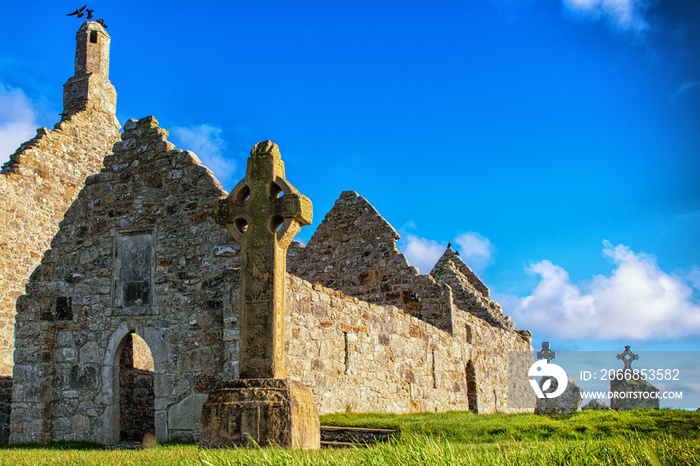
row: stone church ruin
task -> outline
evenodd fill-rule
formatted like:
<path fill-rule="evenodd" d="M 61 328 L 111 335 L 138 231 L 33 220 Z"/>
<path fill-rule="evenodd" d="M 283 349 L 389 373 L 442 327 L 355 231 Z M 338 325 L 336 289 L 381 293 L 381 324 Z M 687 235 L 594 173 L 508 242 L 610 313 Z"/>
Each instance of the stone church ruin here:
<path fill-rule="evenodd" d="M 43 129 L 12 156 L 0 175 L 0 195 L 7 221 L 0 222 L 1 317 L 0 390 L 0 434 L 11 443 L 82 440 L 107 444 L 139 440 L 151 432 L 159 439 L 199 440 L 202 408 L 213 389 L 258 370 L 241 357 L 242 348 L 256 347 L 257 341 L 241 342 L 241 285 L 246 278 L 240 245 L 218 221 L 219 206 L 229 195 L 193 152 L 176 149 L 154 117 L 127 120 L 121 133 L 115 118 L 116 94 L 108 79 L 110 38 L 100 24 L 88 20 L 77 33 L 76 75 L 65 84 L 63 120 L 52 130 Z M 513 405 L 532 412 L 535 399 L 526 379 L 508 378 L 514 367 L 524 374 L 532 363 L 531 333 L 518 330 L 491 298 L 487 287 L 449 246 L 429 275 L 421 275 L 395 247 L 399 236 L 362 195 L 345 190 L 305 246 L 292 242 L 286 254 L 286 269 L 275 276 L 285 285 L 283 313 L 278 316 L 278 343 L 287 378 L 305 387 L 319 414 L 349 410 L 396 413 L 461 410 L 483 413 L 514 411 Z M 269 197 L 273 200 L 288 187 L 271 183 Z M 283 211 L 266 229 L 285 228 Z M 253 227 L 230 219 L 240 232 Z M 255 282 L 264 297 L 267 284 Z M 510 356 L 516 351 L 525 356 L 515 360 Z"/>

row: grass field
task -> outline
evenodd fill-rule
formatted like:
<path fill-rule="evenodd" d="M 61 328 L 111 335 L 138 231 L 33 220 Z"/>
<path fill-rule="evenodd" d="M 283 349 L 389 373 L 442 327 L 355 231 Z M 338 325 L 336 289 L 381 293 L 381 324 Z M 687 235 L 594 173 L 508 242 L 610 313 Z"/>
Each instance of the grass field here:
<path fill-rule="evenodd" d="M 463 412 L 414 414 L 410 415 L 344 414 L 322 416 L 322 424 L 392 428 L 398 429 L 400 434 L 395 440 L 368 448 L 330 449 L 310 452 L 281 450 L 276 448 L 215 450 L 200 450 L 196 445 L 178 444 L 163 445 L 143 450 L 104 450 L 98 446 L 65 444 L 39 447 L 5 447 L 0 449 L 0 464 L 14 466 L 34 464 L 67 465 L 79 464 L 90 465 L 116 464 L 145 465 L 393 465 L 426 464 L 431 466 L 453 464 L 530 465 L 576 464 L 673 465 L 700 465 L 700 413 L 674 410 L 623 412 L 581 412 L 571 416 L 549 417 L 520 414 L 475 415 Z"/>

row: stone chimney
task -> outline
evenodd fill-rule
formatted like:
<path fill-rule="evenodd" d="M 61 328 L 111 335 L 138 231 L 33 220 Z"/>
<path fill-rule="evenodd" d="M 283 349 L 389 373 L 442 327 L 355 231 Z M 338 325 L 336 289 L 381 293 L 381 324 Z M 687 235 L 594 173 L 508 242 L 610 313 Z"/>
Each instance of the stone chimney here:
<path fill-rule="evenodd" d="M 92 21 L 85 21 L 76 34 L 75 75 L 64 84 L 64 95 L 63 99 L 64 107 L 62 115 L 63 120 L 80 111 L 92 109 L 100 110 L 114 115 L 116 111 L 116 90 L 109 80 L 109 61 L 110 37 L 100 23 Z"/>

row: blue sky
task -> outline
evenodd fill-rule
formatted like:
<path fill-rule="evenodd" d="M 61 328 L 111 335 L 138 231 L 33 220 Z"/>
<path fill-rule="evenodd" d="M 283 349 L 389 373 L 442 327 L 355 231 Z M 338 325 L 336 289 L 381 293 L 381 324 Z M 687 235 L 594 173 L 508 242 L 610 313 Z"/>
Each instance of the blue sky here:
<path fill-rule="evenodd" d="M 315 221 L 299 237 L 306 242 L 342 190 L 352 189 L 365 196 L 402 235 L 399 247 L 426 274 L 450 240 L 520 327 L 533 330 L 535 344 L 548 339 L 555 349 L 621 350 L 626 343 L 636 350 L 700 350 L 700 2 L 684 0 L 486 0 L 430 2 L 401 1 L 171 2 L 93 1 L 88 5 L 106 21 L 112 39 L 110 78 L 118 93 L 117 115 L 121 122 L 154 114 L 179 148 L 194 150 L 228 190 L 244 175 L 245 159 L 254 142 L 270 139 L 279 144 L 290 181 L 314 202 Z M 38 1 L 4 3 L 0 20 L 0 157 L 3 161 L 39 127 L 56 124 L 62 105 L 62 85 L 73 73 L 74 36 L 82 21 L 65 15 L 83 3 Z"/>

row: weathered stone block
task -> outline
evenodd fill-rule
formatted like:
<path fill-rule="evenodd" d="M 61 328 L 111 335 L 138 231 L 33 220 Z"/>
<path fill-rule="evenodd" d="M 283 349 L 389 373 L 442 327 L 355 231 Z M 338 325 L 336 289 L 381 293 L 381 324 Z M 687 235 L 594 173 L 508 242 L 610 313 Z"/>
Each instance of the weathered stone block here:
<path fill-rule="evenodd" d="M 202 408 L 207 399 L 207 395 L 203 394 L 194 394 L 185 398 L 181 401 L 173 405 L 168 408 L 168 429 L 180 431 L 187 430 L 192 431 L 196 431 L 199 427 L 202 412 Z"/>
<path fill-rule="evenodd" d="M 208 393 L 215 388 L 216 384 L 216 380 L 213 376 L 205 374 L 197 374 L 195 377 L 195 392 L 202 393 Z"/>
<path fill-rule="evenodd" d="M 618 410 L 647 409 L 660 409 L 659 389 L 644 380 L 626 380 L 611 380 L 610 388 L 613 395 L 611 402 L 611 409 Z M 620 370 L 618 374 L 623 373 Z"/>
<path fill-rule="evenodd" d="M 203 447 L 253 446 L 253 442 L 261 446 L 277 445 L 289 448 L 316 449 L 320 447 L 320 427 L 318 414 L 313 398 L 307 389 L 301 383 L 288 379 L 244 379 L 224 383 L 211 393 L 202 410 L 199 445 Z"/>
<path fill-rule="evenodd" d="M 580 409 L 585 410 L 610 410 L 610 409 L 604 401 L 600 399 L 591 399 L 585 406 Z"/>
<path fill-rule="evenodd" d="M 98 372 L 96 367 L 92 365 L 87 364 L 85 365 L 74 365 L 71 369 L 69 377 L 69 386 L 73 389 L 87 389 L 96 387 L 98 382 Z"/>
<path fill-rule="evenodd" d="M 555 398 L 544 398 L 538 399 L 535 408 L 535 414 L 542 415 L 556 415 L 571 414 L 578 411 L 583 397 L 583 390 L 577 384 L 575 379 L 571 376 L 567 376 L 567 386 L 564 392 L 559 396 Z M 552 378 L 551 387 L 547 392 L 552 392 L 556 390 L 558 385 L 556 379 Z M 545 381 L 551 378 L 545 377 L 544 376 L 540 382 L 540 387 L 542 387 Z"/>

